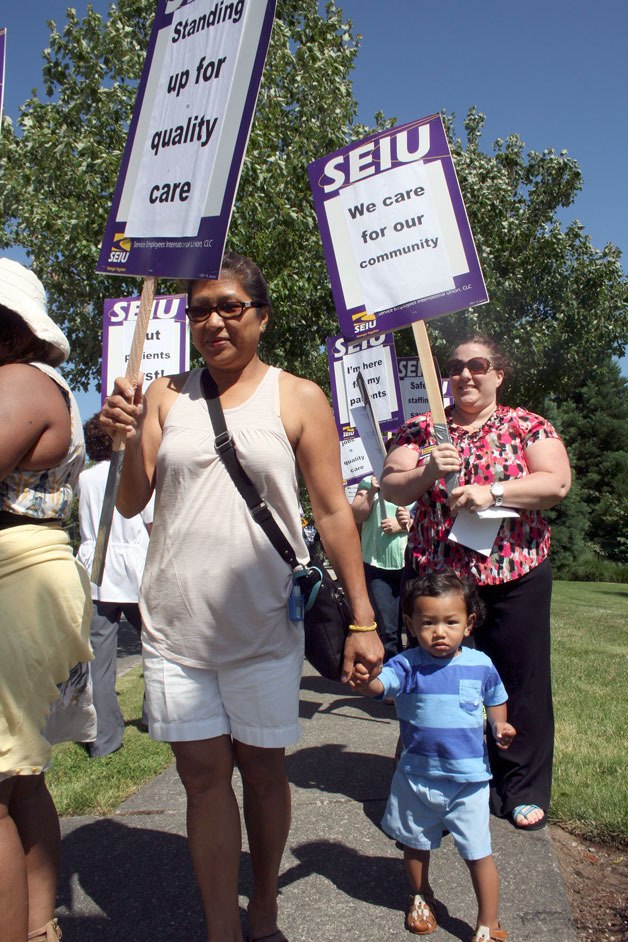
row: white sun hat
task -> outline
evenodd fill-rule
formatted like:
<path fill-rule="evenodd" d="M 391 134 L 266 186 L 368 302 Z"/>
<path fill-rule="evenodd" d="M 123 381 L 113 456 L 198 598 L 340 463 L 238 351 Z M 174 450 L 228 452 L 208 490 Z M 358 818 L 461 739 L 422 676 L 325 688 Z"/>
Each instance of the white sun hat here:
<path fill-rule="evenodd" d="M 51 366 L 58 366 L 68 358 L 70 351 L 69 343 L 61 330 L 46 312 L 47 307 L 45 291 L 41 282 L 32 271 L 14 260 L 4 257 L 0 261 L 0 304 L 19 316 L 35 336 L 49 345 L 51 349 L 48 361 Z"/>

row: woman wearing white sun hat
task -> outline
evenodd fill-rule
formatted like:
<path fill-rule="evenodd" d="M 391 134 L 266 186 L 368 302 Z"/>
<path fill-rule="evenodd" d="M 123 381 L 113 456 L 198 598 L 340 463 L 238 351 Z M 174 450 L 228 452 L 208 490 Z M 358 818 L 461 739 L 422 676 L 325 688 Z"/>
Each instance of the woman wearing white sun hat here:
<path fill-rule="evenodd" d="M 52 751 L 44 732 L 50 707 L 74 665 L 91 659 L 89 640 L 91 607 L 89 578 L 74 558 L 62 522 L 69 514 L 76 483 L 84 462 L 83 432 L 76 403 L 65 381 L 54 369 L 69 356 L 69 345 L 63 333 L 47 314 L 44 288 L 33 272 L 11 259 L 0 258 L 0 686 L 0 938 L 5 942 L 51 942 L 62 936 L 54 915 L 60 844 L 58 817 L 43 777 Z"/>

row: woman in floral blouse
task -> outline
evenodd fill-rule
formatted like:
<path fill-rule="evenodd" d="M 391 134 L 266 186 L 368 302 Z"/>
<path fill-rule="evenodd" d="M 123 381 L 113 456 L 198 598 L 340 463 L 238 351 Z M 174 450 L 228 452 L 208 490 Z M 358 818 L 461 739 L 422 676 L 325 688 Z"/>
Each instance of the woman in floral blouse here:
<path fill-rule="evenodd" d="M 418 503 L 409 542 L 410 561 L 417 574 L 451 568 L 460 575 L 471 574 L 477 581 L 488 612 L 485 623 L 474 634 L 476 646 L 492 658 L 509 694 L 509 718 L 519 733 L 508 753 L 496 749 L 489 736 L 489 752 L 493 774 L 492 805 L 496 814 L 510 818 L 519 829 L 534 830 L 544 826 L 550 798 L 553 750 L 553 717 L 550 668 L 550 620 L 551 574 L 548 558 L 551 534 L 541 512 L 562 500 L 570 489 L 571 477 L 568 456 L 552 424 L 525 409 L 498 405 L 498 396 L 505 379 L 506 362 L 493 340 L 476 336 L 459 345 L 446 365 L 455 404 L 446 411 L 451 443 L 435 444 L 431 413 L 417 416 L 400 429 L 381 476 L 385 498 L 400 504 Z M 488 557 L 448 538 L 457 513 L 463 509 L 471 513 L 499 505 L 517 510 L 518 517 L 504 517 Z M 444 478 L 451 473 L 458 475 L 458 485 L 448 495 Z"/>

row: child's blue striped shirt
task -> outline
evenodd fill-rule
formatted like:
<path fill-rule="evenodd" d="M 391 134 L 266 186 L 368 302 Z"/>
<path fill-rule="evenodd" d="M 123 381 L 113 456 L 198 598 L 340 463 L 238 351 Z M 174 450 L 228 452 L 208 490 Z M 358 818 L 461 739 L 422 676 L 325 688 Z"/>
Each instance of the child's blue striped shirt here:
<path fill-rule="evenodd" d="M 491 660 L 481 652 L 463 646 L 455 657 L 437 659 L 418 646 L 397 655 L 386 664 L 378 678 L 384 684 L 384 691 L 380 698 L 395 697 L 400 722 L 403 752 L 398 766 L 406 772 L 426 778 L 431 777 L 470 782 L 486 781 L 491 778 L 483 730 L 483 706 L 496 706 L 508 700 L 505 688 Z"/>

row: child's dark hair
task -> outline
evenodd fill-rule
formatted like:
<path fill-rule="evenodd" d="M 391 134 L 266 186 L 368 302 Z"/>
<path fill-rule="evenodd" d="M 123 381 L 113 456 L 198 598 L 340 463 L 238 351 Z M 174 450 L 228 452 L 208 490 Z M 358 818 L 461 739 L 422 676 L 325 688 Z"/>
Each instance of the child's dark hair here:
<path fill-rule="evenodd" d="M 112 449 L 112 440 L 102 427 L 99 420 L 99 413 L 97 413 L 85 422 L 83 426 L 87 456 L 90 460 L 99 462 L 111 459 Z"/>
<path fill-rule="evenodd" d="M 466 609 L 468 615 L 475 614 L 475 627 L 481 624 L 485 616 L 485 606 L 479 596 L 475 581 L 469 577 L 460 577 L 452 570 L 446 570 L 417 577 L 406 582 L 403 595 L 402 608 L 403 614 L 411 618 L 412 616 L 416 599 L 423 596 L 432 597 L 438 597 L 450 594 L 458 594 L 463 597 Z"/>

